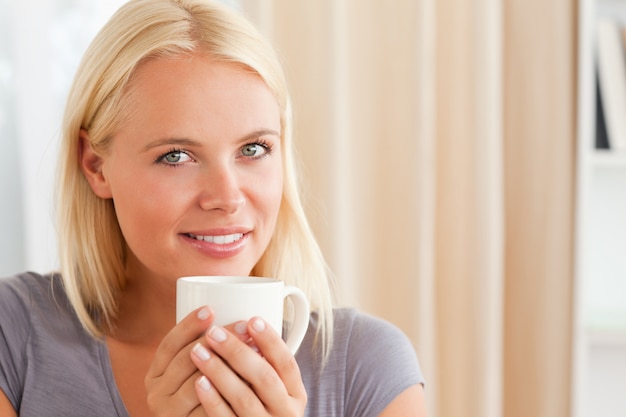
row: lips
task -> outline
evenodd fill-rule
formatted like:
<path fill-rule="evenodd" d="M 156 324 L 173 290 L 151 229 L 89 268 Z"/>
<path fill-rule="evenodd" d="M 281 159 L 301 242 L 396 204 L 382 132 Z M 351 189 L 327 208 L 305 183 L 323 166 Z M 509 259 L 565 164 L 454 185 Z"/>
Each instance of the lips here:
<path fill-rule="evenodd" d="M 197 240 L 211 243 L 224 245 L 233 243 L 242 239 L 244 235 L 243 233 L 237 233 L 222 235 L 197 235 L 190 233 L 185 234 L 189 237 Z"/>

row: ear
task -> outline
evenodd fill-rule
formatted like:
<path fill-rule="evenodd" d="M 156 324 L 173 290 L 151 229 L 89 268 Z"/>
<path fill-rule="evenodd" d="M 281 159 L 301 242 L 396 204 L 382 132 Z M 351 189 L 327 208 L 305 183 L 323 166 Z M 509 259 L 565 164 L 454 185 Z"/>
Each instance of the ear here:
<path fill-rule="evenodd" d="M 112 195 L 108 181 L 102 170 L 104 159 L 94 151 L 87 131 L 81 128 L 79 135 L 79 160 L 82 172 L 95 194 L 99 197 L 105 199 L 112 198 Z"/>

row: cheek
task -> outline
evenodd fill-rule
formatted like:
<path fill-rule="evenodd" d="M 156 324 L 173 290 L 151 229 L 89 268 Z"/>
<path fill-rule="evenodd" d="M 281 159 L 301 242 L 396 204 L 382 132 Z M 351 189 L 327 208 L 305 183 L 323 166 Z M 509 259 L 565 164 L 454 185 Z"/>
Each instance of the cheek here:
<path fill-rule="evenodd" d="M 172 188 L 165 186 L 164 182 L 155 181 L 154 178 L 137 176 L 132 179 L 117 183 L 113 190 L 113 200 L 119 224 L 128 243 L 148 240 L 152 240 L 161 233 L 166 233 L 170 226 L 163 223 L 176 217 L 180 210 L 178 206 L 181 200 L 180 195 L 176 196 L 172 195 Z"/>
<path fill-rule="evenodd" d="M 264 192 L 266 196 L 268 206 L 272 208 L 270 209 L 273 213 L 273 217 L 276 218 L 282 201 L 283 193 L 283 178 L 282 171 L 277 171 L 272 181 L 267 181 L 266 183 Z"/>
<path fill-rule="evenodd" d="M 129 244 L 138 240 L 142 237 L 147 240 L 150 231 L 158 230 L 158 223 L 163 214 L 165 208 L 160 205 L 156 205 L 150 195 L 145 190 L 135 192 L 130 194 L 124 193 L 119 193 L 113 196 L 113 200 L 119 224 L 124 235 Z"/>
<path fill-rule="evenodd" d="M 250 205 L 250 209 L 254 210 L 255 215 L 264 227 L 267 234 L 272 235 L 282 202 L 283 194 L 283 181 L 282 172 L 277 170 L 266 170 L 262 175 L 258 175 L 253 181 L 248 183 L 252 186 L 247 188 L 247 193 Z"/>

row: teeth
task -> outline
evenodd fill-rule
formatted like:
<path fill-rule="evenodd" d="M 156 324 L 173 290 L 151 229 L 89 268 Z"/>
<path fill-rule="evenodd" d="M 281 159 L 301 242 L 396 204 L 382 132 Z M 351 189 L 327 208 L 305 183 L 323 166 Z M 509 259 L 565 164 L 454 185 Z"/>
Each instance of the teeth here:
<path fill-rule="evenodd" d="M 206 236 L 196 235 L 189 233 L 188 235 L 193 238 L 197 240 L 218 244 L 229 244 L 241 239 L 243 237 L 243 233 L 238 233 L 226 235 Z"/>

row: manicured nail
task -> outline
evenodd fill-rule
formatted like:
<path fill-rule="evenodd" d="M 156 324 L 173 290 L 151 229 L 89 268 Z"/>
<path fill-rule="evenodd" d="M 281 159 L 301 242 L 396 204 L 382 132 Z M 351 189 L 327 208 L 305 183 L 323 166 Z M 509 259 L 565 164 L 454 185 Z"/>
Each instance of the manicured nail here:
<path fill-rule="evenodd" d="M 211 314 L 211 312 L 210 308 L 205 306 L 197 312 L 197 318 L 203 321 L 209 318 Z"/>
<path fill-rule="evenodd" d="M 238 334 L 242 335 L 247 334 L 247 322 L 245 321 L 240 321 L 235 324 L 234 329 Z"/>
<path fill-rule="evenodd" d="M 201 390 L 206 392 L 210 391 L 211 387 L 211 385 L 207 378 L 204 375 L 197 379 L 197 384 L 200 388 Z"/>
<path fill-rule="evenodd" d="M 192 352 L 194 353 L 197 358 L 203 361 L 206 361 L 210 359 L 210 354 L 208 350 L 202 345 L 200 343 L 196 343 L 196 345 L 192 348 Z"/>
<path fill-rule="evenodd" d="M 226 340 L 227 336 L 225 331 L 221 328 L 217 326 L 212 326 L 208 333 L 209 337 L 212 339 L 217 342 L 223 342 Z"/>
<path fill-rule="evenodd" d="M 261 318 L 257 318 L 253 321 L 252 325 L 256 332 L 262 332 L 264 331 L 266 327 L 264 322 Z"/>

